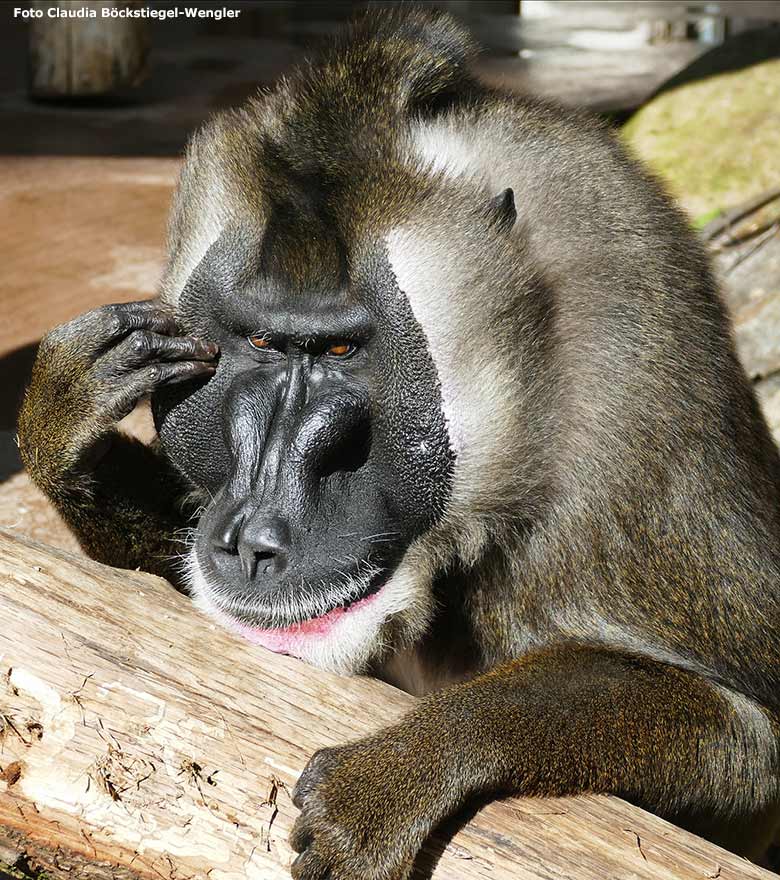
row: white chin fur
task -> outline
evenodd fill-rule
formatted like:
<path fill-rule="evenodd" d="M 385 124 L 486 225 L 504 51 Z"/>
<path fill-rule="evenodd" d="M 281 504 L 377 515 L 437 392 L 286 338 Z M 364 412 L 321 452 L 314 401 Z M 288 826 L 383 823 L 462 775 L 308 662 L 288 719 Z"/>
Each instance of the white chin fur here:
<path fill-rule="evenodd" d="M 273 647 L 323 669 L 343 674 L 363 672 L 390 649 L 396 649 L 402 646 L 389 643 L 391 629 L 394 634 L 401 630 L 403 647 L 417 640 L 427 628 L 432 612 L 429 585 L 423 582 L 419 571 L 427 569 L 409 559 L 414 555 L 410 550 L 391 578 L 371 600 L 340 616 L 328 629 L 327 633 L 285 634 L 283 648 Z M 268 644 L 276 641 L 273 630 L 266 631 L 270 638 L 264 638 L 262 630 L 250 630 L 216 607 L 212 597 L 213 591 L 197 560 L 196 551 L 193 546 L 187 560 L 187 573 L 191 595 L 197 608 L 226 627 L 255 643 Z M 391 626 L 391 621 L 401 623 L 401 627 Z"/>

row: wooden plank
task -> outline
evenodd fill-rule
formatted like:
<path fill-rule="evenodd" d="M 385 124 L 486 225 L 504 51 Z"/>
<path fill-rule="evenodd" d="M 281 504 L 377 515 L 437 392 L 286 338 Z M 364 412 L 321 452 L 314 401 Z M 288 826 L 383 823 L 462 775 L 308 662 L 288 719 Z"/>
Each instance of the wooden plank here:
<path fill-rule="evenodd" d="M 338 744 L 396 720 L 413 702 L 411 697 L 375 680 L 337 677 L 248 644 L 214 626 L 162 580 L 141 573 L 119 571 L 0 532 L 0 711 L 3 721 L 0 756 L 0 860 L 9 863 L 21 855 L 58 877 L 238 880 L 283 880 L 293 856 L 285 839 L 296 814 L 288 793 L 309 756 L 318 747 Z M 616 798 L 580 797 L 554 800 L 514 799 L 484 807 L 461 829 L 429 842 L 417 875 L 443 880 L 538 880 L 554 878 L 649 880 L 759 880 L 773 875 Z"/>

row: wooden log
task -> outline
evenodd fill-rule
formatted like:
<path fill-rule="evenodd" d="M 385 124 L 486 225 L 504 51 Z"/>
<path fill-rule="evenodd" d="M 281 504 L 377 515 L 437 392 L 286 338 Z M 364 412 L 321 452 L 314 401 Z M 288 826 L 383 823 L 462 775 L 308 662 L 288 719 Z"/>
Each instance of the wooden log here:
<path fill-rule="evenodd" d="M 149 40 L 147 21 L 143 19 L 103 16 L 103 10 L 127 10 L 140 9 L 146 4 L 141 0 L 33 0 L 32 10 L 43 14 L 31 20 L 29 35 L 29 59 L 30 93 L 37 98 L 76 98 L 108 95 L 140 83 L 146 77 Z"/>
<path fill-rule="evenodd" d="M 288 794 L 308 758 L 317 747 L 342 743 L 396 720 L 414 701 L 407 695 L 374 679 L 338 677 L 249 645 L 215 626 L 163 581 L 147 574 L 117 570 L 0 532 L 0 862 L 44 868 L 50 877 L 104 880 L 284 880 L 292 857 L 286 838 L 296 813 Z M 460 831 L 455 824 L 427 845 L 416 876 L 448 880 L 540 880 L 544 878 L 663 880 L 726 880 L 771 878 L 768 872 L 615 798 L 590 797 L 551 800 L 513 799 L 483 807 Z"/>

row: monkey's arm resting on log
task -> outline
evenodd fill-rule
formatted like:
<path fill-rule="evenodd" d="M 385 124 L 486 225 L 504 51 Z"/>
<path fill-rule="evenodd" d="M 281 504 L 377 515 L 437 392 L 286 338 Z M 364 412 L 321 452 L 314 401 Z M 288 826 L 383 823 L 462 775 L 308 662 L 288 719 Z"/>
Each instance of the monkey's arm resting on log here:
<path fill-rule="evenodd" d="M 138 400 L 159 386 L 212 375 L 216 346 L 191 337 L 177 337 L 173 319 L 152 301 L 99 307 L 50 332 L 42 341 L 19 419 L 19 444 L 22 458 L 33 480 L 49 496 L 90 557 L 121 567 L 145 569 L 176 580 L 177 531 L 187 524 L 181 501 L 187 492 L 177 474 L 155 450 L 116 431 L 115 424 L 132 410 Z"/>
<path fill-rule="evenodd" d="M 537 650 L 468 682 L 430 695 L 398 724 L 360 742 L 315 754 L 293 792 L 293 801 L 302 811 L 291 836 L 291 844 L 300 854 L 292 869 L 295 880 L 311 880 L 328 870 L 340 878 L 403 878 L 424 838 L 445 818 L 474 799 L 505 795 L 558 796 L 583 792 L 619 793 L 634 802 L 675 817 L 709 837 L 717 837 L 719 824 L 726 820 L 732 836 L 719 842 L 744 850 L 744 839 L 758 834 L 761 821 L 772 827 L 772 799 L 766 798 L 766 815 L 757 818 L 753 801 L 771 788 L 771 758 L 757 762 L 755 752 L 764 748 L 770 756 L 775 734 L 773 723 L 748 701 L 697 676 L 654 660 L 600 648 L 570 645 Z"/>
<path fill-rule="evenodd" d="M 152 575 L 120 571 L 0 533 L 0 863 L 38 865 L 53 879 L 88 876 L 97 880 L 206 880 L 287 880 L 293 854 L 286 840 L 296 814 L 289 794 L 310 753 L 395 723 L 415 704 L 412 698 L 381 682 L 333 675 L 243 642 L 201 617 L 189 601 Z M 443 880 L 533 880 L 562 875 L 587 880 L 630 876 L 636 880 L 759 880 L 772 875 L 715 846 L 615 798 L 590 797 L 512 800 L 484 807 L 456 835 L 428 839 L 415 876 Z M 417 752 L 397 751 L 393 761 L 425 766 L 430 759 L 428 743 Z M 488 773 L 507 753 L 487 751 L 495 732 L 486 724 L 482 753 Z M 435 729 L 443 750 L 457 729 Z M 403 798 L 418 792 L 411 781 L 395 793 Z M 433 798 L 444 778 L 428 779 Z M 505 687 L 503 673 L 492 678 L 494 687 Z"/>

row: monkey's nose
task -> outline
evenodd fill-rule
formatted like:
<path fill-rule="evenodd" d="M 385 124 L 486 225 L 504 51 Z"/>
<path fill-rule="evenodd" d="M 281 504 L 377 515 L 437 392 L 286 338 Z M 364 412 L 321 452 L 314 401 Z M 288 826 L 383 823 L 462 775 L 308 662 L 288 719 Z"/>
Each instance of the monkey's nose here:
<path fill-rule="evenodd" d="M 279 574 L 287 568 L 291 543 L 289 526 L 286 520 L 278 514 L 258 511 L 243 523 L 238 535 L 237 550 L 245 577 L 249 581 L 266 574 Z"/>
<path fill-rule="evenodd" d="M 234 554 L 237 552 L 238 537 L 243 520 L 243 514 L 231 514 L 230 516 L 217 523 L 211 534 L 211 541 L 212 545 L 215 549 Z"/>

